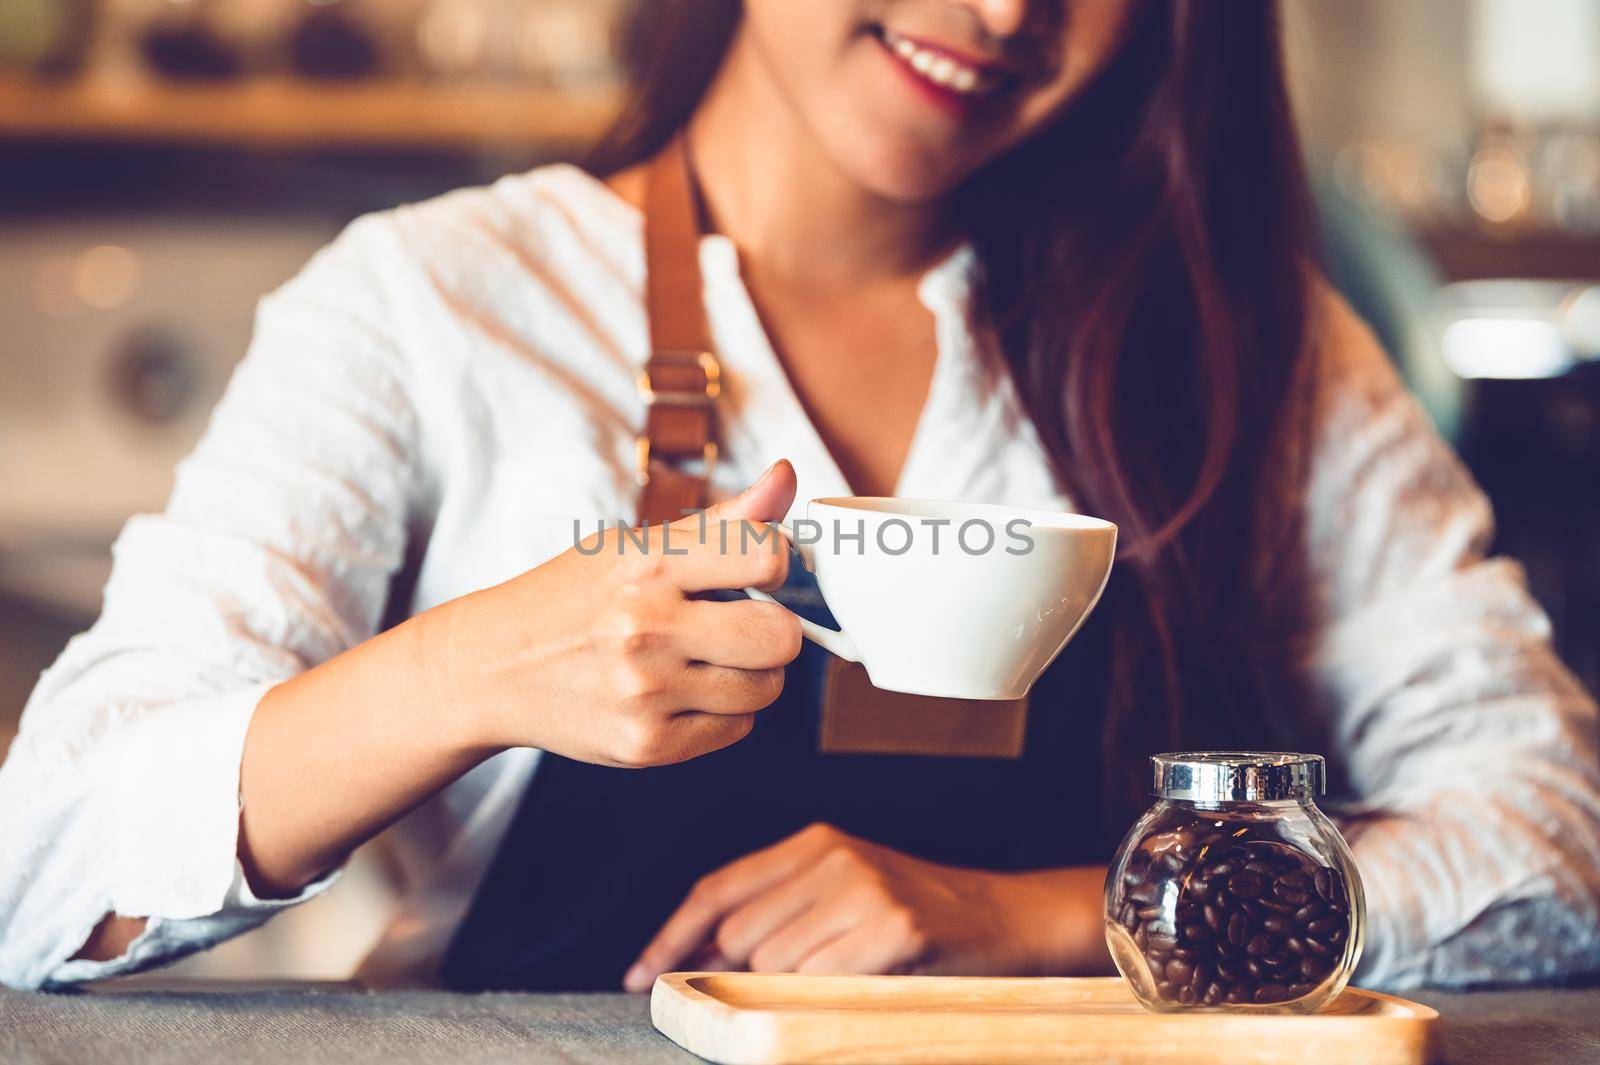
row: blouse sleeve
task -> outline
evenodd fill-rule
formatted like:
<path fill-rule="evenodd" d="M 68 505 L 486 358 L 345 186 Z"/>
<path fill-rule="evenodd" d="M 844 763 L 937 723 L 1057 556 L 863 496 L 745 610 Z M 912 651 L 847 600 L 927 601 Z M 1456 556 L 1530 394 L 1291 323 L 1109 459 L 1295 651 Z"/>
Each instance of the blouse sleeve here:
<path fill-rule="evenodd" d="M 1526 590 L 1521 568 L 1509 559 L 1484 557 L 1492 529 L 1487 500 L 1408 394 L 1370 332 L 1335 295 L 1325 297 L 1316 436 L 1307 507 L 1316 627 L 1307 664 L 1316 695 L 1313 729 L 1343 773 L 1353 800 L 1341 813 L 1367 893 L 1370 932 L 1357 980 L 1389 987 L 1555 978 L 1600 967 L 1600 767 L 1595 703 L 1553 653 L 1548 619 Z"/>
<path fill-rule="evenodd" d="M 255 338 L 195 452 L 180 466 L 166 512 L 132 518 L 118 538 L 101 616 L 90 630 L 74 639 L 35 689 L 0 777 L 0 982 L 25 988 L 90 979 L 158 964 L 251 928 L 276 910 L 324 890 L 332 876 L 287 901 L 262 901 L 251 895 L 236 857 L 239 767 L 246 728 L 259 698 L 275 684 L 369 637 L 379 623 L 391 576 L 401 564 L 414 471 L 415 424 L 382 273 L 398 259 L 390 221 L 377 215 L 356 224 L 259 309 Z M 108 962 L 70 961 L 100 920 L 111 913 L 150 920 L 122 957 Z"/>

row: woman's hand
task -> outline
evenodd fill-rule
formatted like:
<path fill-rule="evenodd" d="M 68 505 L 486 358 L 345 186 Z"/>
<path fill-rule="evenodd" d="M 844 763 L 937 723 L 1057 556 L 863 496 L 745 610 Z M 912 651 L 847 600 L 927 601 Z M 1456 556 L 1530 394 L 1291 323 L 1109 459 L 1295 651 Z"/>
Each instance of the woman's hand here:
<path fill-rule="evenodd" d="M 622 767 L 677 762 L 729 745 L 751 731 L 754 713 L 778 697 L 784 665 L 799 652 L 799 622 L 782 607 L 757 601 L 711 602 L 692 597 L 701 590 L 780 585 L 787 573 L 787 550 L 766 521 L 784 516 L 796 490 L 793 470 L 781 462 L 751 488 L 706 515 L 704 543 L 700 515 L 675 524 L 666 543 L 661 525 L 651 529 L 647 550 L 630 541 L 619 554 L 614 530 L 596 553 L 570 551 L 512 580 L 427 611 L 267 691 L 251 718 L 241 767 L 239 856 L 253 890 L 262 897 L 287 897 L 340 862 L 358 845 L 501 748 L 530 745 L 582 760 Z M 723 550 L 720 522 L 728 522 L 728 548 Z"/>
<path fill-rule="evenodd" d="M 646 948 L 623 981 L 627 990 L 647 991 L 657 976 L 691 960 L 696 967 L 815 973 L 916 973 L 1024 975 L 1106 968 L 1100 918 L 1104 869 L 1067 869 L 1036 873 L 1000 874 L 935 865 L 818 824 L 703 877 Z"/>
<path fill-rule="evenodd" d="M 454 709 L 459 724 L 484 748 L 534 746 L 593 764 L 634 767 L 677 763 L 729 745 L 750 733 L 754 713 L 773 702 L 783 690 L 783 667 L 799 653 L 801 634 L 796 616 L 777 605 L 749 600 L 722 602 L 696 598 L 695 593 L 752 586 L 774 589 L 785 581 L 789 554 L 780 534 L 765 523 L 783 518 L 795 495 L 795 477 L 788 462 L 779 462 L 741 495 L 668 526 L 651 526 L 645 547 L 615 528 L 504 584 L 470 595 L 424 615 L 440 662 L 438 696 Z"/>

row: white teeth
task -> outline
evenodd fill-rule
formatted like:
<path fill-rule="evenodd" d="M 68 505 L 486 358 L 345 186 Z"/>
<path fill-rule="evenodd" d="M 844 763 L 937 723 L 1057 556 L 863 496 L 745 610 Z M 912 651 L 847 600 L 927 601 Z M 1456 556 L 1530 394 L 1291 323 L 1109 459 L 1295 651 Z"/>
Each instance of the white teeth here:
<path fill-rule="evenodd" d="M 936 84 L 963 94 L 975 94 L 988 88 L 989 84 L 981 72 L 958 61 L 943 53 L 923 48 L 908 39 L 884 29 L 883 39 L 893 52 L 920 74 Z"/>

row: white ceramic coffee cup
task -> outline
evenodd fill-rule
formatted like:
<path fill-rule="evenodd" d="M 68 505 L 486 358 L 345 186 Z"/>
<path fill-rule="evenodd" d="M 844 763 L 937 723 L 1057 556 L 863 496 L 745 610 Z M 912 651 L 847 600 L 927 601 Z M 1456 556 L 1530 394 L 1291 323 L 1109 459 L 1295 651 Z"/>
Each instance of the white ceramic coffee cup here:
<path fill-rule="evenodd" d="M 1115 551 L 1116 525 L 1094 517 L 986 504 L 873 497 L 836 497 L 809 501 L 806 519 L 781 528 L 816 579 L 840 632 L 802 620 L 804 635 L 839 657 L 863 664 L 875 687 L 913 694 L 963 699 L 1006 700 L 1023 698 L 1096 606 L 1109 577 Z M 762 591 L 746 589 L 753 598 L 777 602 Z"/>

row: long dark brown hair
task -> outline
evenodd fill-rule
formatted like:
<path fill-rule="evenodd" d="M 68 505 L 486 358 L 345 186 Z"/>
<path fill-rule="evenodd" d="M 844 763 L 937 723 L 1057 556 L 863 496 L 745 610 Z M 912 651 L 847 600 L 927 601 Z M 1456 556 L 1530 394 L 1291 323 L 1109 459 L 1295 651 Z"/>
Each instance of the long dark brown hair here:
<path fill-rule="evenodd" d="M 1007 364 L 1058 475 L 1082 510 L 1113 520 L 1122 528 L 1118 568 L 1099 610 L 1111 614 L 1110 698 L 1103 738 L 1108 822 L 1115 824 L 1144 803 L 1142 759 L 1157 748 L 1259 746 L 1283 742 L 1276 702 L 1295 697 L 1282 662 L 1305 601 L 1297 515 L 1309 419 L 1308 276 L 1312 240 L 1304 174 L 1284 82 L 1276 4 L 1150 0 L 1140 5 L 1118 54 L 1055 124 L 975 175 L 956 195 L 954 206 L 980 263 L 972 316 Z M 684 127 L 718 69 L 741 18 L 739 0 L 651 0 L 641 5 L 626 45 L 635 83 L 631 101 L 590 165 L 604 173 L 647 159 Z"/>

